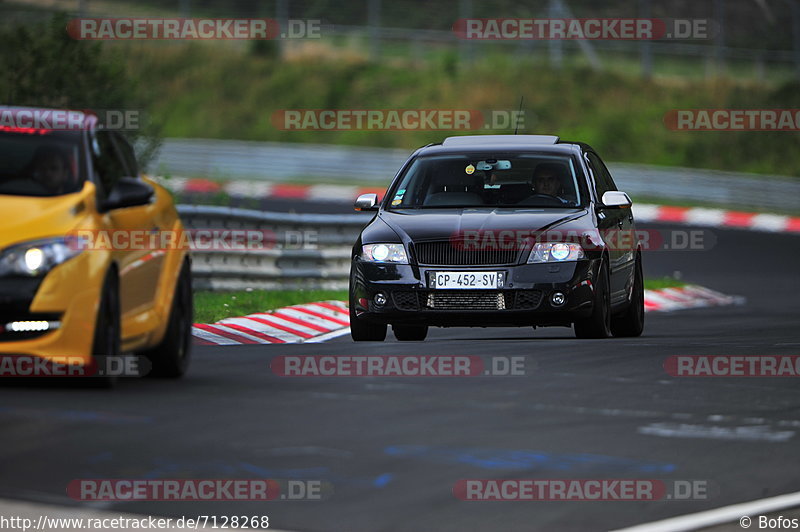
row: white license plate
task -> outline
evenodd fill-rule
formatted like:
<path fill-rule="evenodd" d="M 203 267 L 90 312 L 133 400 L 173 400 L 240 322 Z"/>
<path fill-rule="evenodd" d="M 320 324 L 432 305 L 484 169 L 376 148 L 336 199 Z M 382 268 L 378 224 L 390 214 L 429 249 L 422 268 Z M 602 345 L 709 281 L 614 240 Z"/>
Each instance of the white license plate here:
<path fill-rule="evenodd" d="M 499 276 L 498 272 L 488 272 L 484 271 L 470 272 L 454 272 L 435 272 L 433 275 L 433 288 L 438 289 L 497 289 Z"/>

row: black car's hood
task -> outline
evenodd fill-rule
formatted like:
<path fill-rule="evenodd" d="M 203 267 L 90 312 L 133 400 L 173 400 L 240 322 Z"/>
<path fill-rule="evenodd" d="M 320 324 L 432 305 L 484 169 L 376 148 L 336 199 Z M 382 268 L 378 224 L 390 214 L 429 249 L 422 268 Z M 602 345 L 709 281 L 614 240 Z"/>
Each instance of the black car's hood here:
<path fill-rule="evenodd" d="M 404 240 L 420 241 L 431 240 L 448 240 L 459 234 L 472 231 L 487 232 L 508 231 L 540 231 L 547 230 L 588 215 L 585 209 L 568 208 L 526 209 L 449 208 L 443 209 L 408 210 L 398 211 L 382 211 L 379 217 Z"/>

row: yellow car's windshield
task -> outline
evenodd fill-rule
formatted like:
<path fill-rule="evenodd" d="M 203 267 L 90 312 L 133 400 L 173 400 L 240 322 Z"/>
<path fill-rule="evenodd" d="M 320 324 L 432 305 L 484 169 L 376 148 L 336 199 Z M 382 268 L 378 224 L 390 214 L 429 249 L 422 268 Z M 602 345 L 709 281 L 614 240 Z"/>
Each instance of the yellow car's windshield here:
<path fill-rule="evenodd" d="M 83 181 L 82 171 L 81 134 L 77 132 L 61 132 L 31 129 L 31 130 L 0 131 L 0 195 L 45 196 L 54 196 L 71 193 L 80 189 Z"/>

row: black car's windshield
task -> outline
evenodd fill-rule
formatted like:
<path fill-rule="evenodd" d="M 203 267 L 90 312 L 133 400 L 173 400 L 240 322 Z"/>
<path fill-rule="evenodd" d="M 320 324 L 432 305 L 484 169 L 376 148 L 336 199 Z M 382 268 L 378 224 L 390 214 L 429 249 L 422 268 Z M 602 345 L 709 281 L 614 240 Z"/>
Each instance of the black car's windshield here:
<path fill-rule="evenodd" d="M 81 132 L 64 132 L 31 129 L 16 131 L 0 131 L 0 195 L 47 196 L 55 196 L 75 192 L 81 188 L 82 182 L 81 176 L 82 158 L 80 147 Z"/>
<path fill-rule="evenodd" d="M 581 194 L 573 161 L 570 156 L 535 154 L 517 154 L 492 156 L 456 155 L 445 155 L 421 157 L 415 160 L 395 188 L 389 205 L 389 209 L 428 208 L 530 207 L 535 208 L 562 207 L 576 207 L 581 205 Z"/>

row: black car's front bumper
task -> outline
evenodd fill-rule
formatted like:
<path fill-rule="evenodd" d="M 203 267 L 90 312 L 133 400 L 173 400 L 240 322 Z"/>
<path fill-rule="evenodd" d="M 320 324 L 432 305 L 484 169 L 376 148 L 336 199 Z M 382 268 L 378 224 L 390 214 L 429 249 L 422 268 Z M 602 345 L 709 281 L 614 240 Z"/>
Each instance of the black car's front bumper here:
<path fill-rule="evenodd" d="M 594 283 L 600 263 L 599 259 L 587 259 L 574 262 L 518 265 L 510 266 L 427 266 L 380 264 L 358 261 L 353 262 L 351 273 L 351 304 L 357 316 L 366 320 L 378 323 L 424 324 L 434 326 L 494 326 L 569 325 L 576 319 L 588 316 L 592 310 L 594 295 Z M 502 287 L 495 290 L 471 289 L 439 290 L 432 288 L 430 277 L 433 272 L 488 271 L 500 272 L 504 279 Z M 558 291 L 567 297 L 563 305 L 555 305 L 550 298 Z M 375 301 L 378 294 L 383 294 L 386 301 L 382 306 Z"/>

